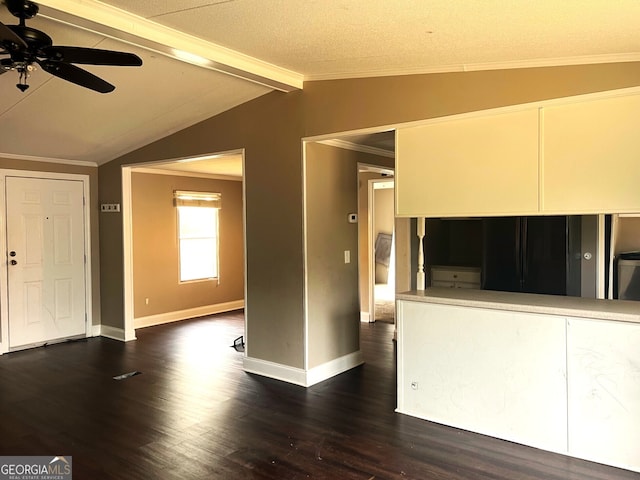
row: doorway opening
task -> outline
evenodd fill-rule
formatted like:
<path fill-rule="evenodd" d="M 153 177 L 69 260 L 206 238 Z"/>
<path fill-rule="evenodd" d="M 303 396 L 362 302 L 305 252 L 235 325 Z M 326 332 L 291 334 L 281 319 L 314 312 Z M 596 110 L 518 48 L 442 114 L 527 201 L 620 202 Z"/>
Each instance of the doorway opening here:
<path fill-rule="evenodd" d="M 370 222 L 371 236 L 373 240 L 373 249 L 368 252 L 373 267 L 369 281 L 370 290 L 373 294 L 373 315 L 370 321 L 382 321 L 388 323 L 395 323 L 395 282 L 396 268 L 394 214 L 394 179 L 383 178 L 375 180 L 369 180 L 369 194 L 371 199 L 370 208 L 372 221 Z"/>
<path fill-rule="evenodd" d="M 244 151 L 239 150 L 202 156 L 167 160 L 134 165 L 123 166 L 123 209 L 125 317 L 124 328 L 118 339 L 126 341 L 135 339 L 135 329 L 235 310 L 243 309 L 246 296 L 246 264 L 244 166 Z M 178 239 L 178 207 L 187 200 L 175 195 L 186 192 L 191 204 L 216 209 L 218 219 L 214 234 L 217 261 L 215 275 L 186 281 L 180 276 L 181 258 Z M 201 196 L 215 195 L 217 201 L 204 204 Z"/>

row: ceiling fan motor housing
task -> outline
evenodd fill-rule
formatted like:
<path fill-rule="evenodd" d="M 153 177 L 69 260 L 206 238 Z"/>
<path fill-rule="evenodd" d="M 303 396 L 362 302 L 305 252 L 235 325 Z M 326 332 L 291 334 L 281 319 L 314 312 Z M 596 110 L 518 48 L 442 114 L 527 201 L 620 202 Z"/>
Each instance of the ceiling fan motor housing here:
<path fill-rule="evenodd" d="M 34 61 L 38 54 L 42 55 L 41 49 L 52 46 L 52 39 L 48 35 L 41 31 L 30 27 L 18 25 L 8 25 L 7 27 L 24 40 L 28 47 L 27 49 L 19 48 L 9 49 L 12 58 L 16 61 Z M 21 59 L 14 57 L 14 54 L 31 57 L 34 58 L 29 58 Z"/>

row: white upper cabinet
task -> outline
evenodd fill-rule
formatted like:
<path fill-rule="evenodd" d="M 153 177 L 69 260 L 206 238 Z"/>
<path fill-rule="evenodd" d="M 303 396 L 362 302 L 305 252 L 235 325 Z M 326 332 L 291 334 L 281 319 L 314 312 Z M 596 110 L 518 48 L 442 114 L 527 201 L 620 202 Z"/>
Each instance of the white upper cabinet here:
<path fill-rule="evenodd" d="M 440 217 L 533 214 L 538 212 L 538 108 L 530 110 L 446 121 L 413 127 L 398 129 L 396 147 L 396 200 L 397 216 L 423 216 Z"/>
<path fill-rule="evenodd" d="M 541 109 L 541 134 L 543 139 L 541 157 L 541 209 L 544 214 L 565 213 L 627 213 L 640 211 L 640 94 L 548 107 Z"/>
<path fill-rule="evenodd" d="M 640 94 L 625 92 L 624 96 L 614 92 L 606 98 L 564 99 L 553 105 L 539 105 L 508 113 L 484 112 L 472 117 L 444 119 L 436 123 L 398 129 L 396 143 L 396 207 L 398 216 L 431 217 L 621 213 L 640 213 Z"/>

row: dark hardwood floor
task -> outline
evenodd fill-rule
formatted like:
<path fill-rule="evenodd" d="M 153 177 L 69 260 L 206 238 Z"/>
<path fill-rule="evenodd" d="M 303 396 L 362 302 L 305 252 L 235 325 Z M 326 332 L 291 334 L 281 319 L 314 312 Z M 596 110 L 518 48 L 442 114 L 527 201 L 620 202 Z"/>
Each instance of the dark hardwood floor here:
<path fill-rule="evenodd" d="M 229 346 L 243 331 L 242 311 L 138 330 L 138 340 L 126 344 L 100 337 L 0 356 L 0 455 L 72 455 L 75 480 L 132 479 L 427 479 L 450 480 L 466 479 L 639 480 L 639 474 L 562 456 L 431 423 L 395 413 L 395 355 L 391 324 L 362 324 L 361 343 L 366 365 L 307 389 L 242 372 L 242 355 Z M 118 382 L 111 377 L 133 371 L 143 373 Z"/>

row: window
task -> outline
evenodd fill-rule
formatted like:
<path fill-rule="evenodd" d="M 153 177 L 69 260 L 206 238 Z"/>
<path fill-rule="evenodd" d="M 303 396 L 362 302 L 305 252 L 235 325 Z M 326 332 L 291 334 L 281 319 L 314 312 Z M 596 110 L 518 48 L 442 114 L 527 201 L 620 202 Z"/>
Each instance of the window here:
<path fill-rule="evenodd" d="M 176 191 L 174 195 L 178 216 L 179 268 L 181 282 L 219 278 L 218 259 L 219 243 L 218 232 L 220 200 L 220 194 L 209 193 Z"/>

